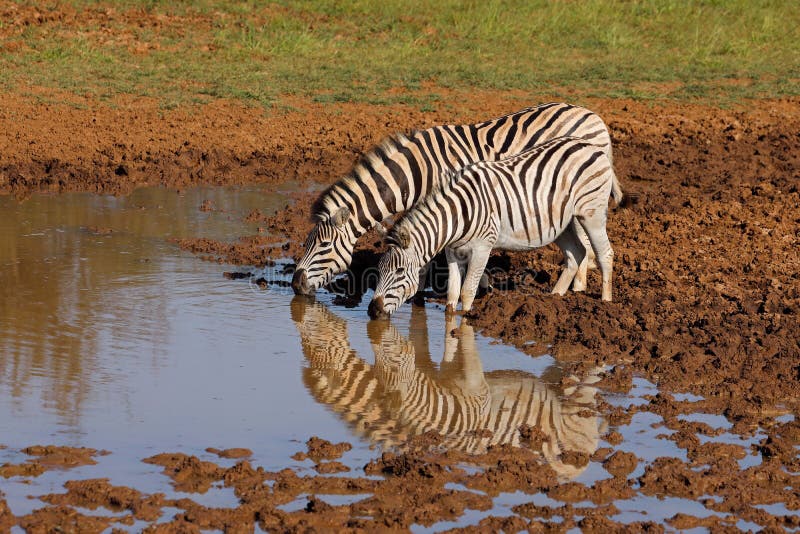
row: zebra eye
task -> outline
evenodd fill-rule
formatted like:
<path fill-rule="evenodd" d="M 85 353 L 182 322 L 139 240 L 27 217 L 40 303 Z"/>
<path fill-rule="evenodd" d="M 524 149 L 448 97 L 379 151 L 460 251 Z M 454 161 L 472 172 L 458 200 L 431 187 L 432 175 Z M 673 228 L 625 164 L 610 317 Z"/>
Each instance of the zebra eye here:
<path fill-rule="evenodd" d="M 328 247 L 332 244 L 331 243 L 330 241 L 325 241 L 321 243 L 320 246 L 327 248 Z"/>
<path fill-rule="evenodd" d="M 405 270 L 405 268 L 404 267 L 400 267 L 396 269 L 395 274 L 399 276 L 401 276 L 404 274 Z"/>

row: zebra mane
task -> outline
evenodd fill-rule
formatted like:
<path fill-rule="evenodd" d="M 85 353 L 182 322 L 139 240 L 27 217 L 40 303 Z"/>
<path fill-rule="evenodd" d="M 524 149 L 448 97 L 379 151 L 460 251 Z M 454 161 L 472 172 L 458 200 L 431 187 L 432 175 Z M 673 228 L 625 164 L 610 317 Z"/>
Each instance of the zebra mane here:
<path fill-rule="evenodd" d="M 387 245 L 396 245 L 403 248 L 398 237 L 399 232 L 405 231 L 410 235 L 414 228 L 427 225 L 427 222 L 420 213 L 419 207 L 426 203 L 433 203 L 438 202 L 449 188 L 452 180 L 460 174 L 458 171 L 447 171 L 446 180 L 429 192 L 430 193 L 415 206 L 408 210 L 398 217 L 385 239 Z"/>
<path fill-rule="evenodd" d="M 359 176 L 363 173 L 369 174 L 369 169 L 381 164 L 389 157 L 398 152 L 398 147 L 406 145 L 411 141 L 406 134 L 398 132 L 385 137 L 380 143 L 362 155 L 349 173 L 345 176 L 329 186 L 320 194 L 311 207 L 311 217 L 313 222 L 319 222 L 327 219 L 339 208 L 343 207 L 341 201 L 332 194 L 335 190 L 340 189 L 353 191 L 358 188 L 357 182 L 360 180 Z"/>

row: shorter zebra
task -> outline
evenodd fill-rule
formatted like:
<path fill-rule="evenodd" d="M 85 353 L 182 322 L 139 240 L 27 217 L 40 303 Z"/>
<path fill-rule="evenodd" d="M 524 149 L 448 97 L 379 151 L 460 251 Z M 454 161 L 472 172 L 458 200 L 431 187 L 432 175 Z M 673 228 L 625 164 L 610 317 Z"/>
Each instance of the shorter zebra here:
<path fill-rule="evenodd" d="M 444 248 L 448 259 L 449 271 L 447 310 L 454 312 L 460 294 L 463 311 L 470 311 L 476 290 L 492 249 L 529 250 L 555 242 L 564 252 L 566 265 L 552 292 L 563 296 L 575 278 L 576 289 L 585 288 L 585 279 L 576 279 L 581 264 L 587 252 L 575 230 L 574 219 L 585 230 L 598 261 L 602 276 L 602 299 L 610 302 L 613 253 L 605 230 L 609 195 L 616 192 L 613 168 L 604 148 L 579 138 L 563 137 L 546 142 L 520 154 L 498 161 L 485 161 L 470 165 L 450 175 L 440 188 L 430 194 L 399 220 L 388 236 L 389 250 L 380 258 L 378 284 L 368 310 L 371 318 L 390 315 L 417 290 L 419 270 Z M 469 258 L 463 286 L 459 268 L 459 258 Z"/>

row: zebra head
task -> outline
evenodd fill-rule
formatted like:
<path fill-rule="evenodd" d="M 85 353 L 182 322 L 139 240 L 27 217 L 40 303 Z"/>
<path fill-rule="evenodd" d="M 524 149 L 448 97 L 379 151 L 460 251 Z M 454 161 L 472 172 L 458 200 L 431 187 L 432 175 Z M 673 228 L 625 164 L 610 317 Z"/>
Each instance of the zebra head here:
<path fill-rule="evenodd" d="M 311 295 L 319 288 L 329 283 L 334 276 L 346 270 L 352 259 L 353 251 L 357 237 L 348 221 L 350 217 L 350 208 L 345 206 L 338 209 L 332 214 L 317 214 L 317 223 L 309 234 L 305 243 L 305 252 L 302 258 L 298 263 L 292 281 L 292 287 L 296 295 Z"/>
<path fill-rule="evenodd" d="M 421 264 L 419 256 L 411 245 L 411 239 L 406 229 L 402 228 L 392 232 L 388 239 L 390 244 L 388 250 L 381 258 L 378 265 L 378 281 L 374 296 L 368 308 L 369 316 L 374 319 L 382 317 L 387 317 L 394 313 L 403 303 L 414 295 L 418 289 Z"/>

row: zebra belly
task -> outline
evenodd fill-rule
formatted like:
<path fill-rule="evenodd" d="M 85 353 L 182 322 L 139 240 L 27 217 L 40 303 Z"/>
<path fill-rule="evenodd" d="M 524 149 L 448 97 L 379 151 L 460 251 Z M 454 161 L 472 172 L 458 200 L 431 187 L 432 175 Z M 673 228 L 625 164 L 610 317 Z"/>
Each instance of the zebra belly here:
<path fill-rule="evenodd" d="M 538 231 L 534 228 L 529 228 L 527 233 L 524 229 L 512 229 L 509 227 L 501 227 L 494 248 L 498 248 L 508 250 L 524 251 L 542 247 L 553 242 L 563 229 L 558 229 L 557 234 L 552 228 L 544 232 L 540 239 Z"/>

